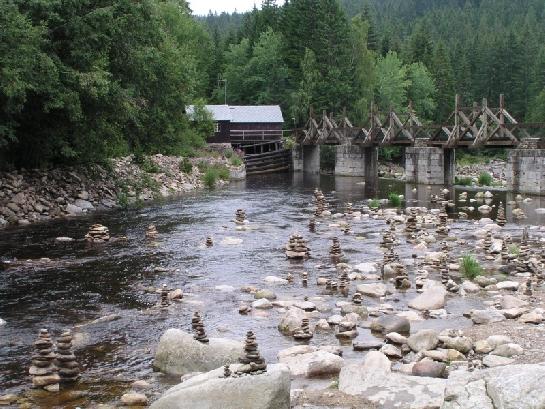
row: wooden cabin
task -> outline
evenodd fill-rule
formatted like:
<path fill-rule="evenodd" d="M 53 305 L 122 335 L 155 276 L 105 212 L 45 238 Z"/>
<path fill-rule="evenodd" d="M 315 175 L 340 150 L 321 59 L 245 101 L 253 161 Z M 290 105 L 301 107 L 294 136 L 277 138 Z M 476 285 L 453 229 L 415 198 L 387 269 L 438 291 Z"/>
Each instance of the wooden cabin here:
<path fill-rule="evenodd" d="M 284 121 L 280 107 L 276 105 L 239 106 L 223 105 L 206 105 L 206 109 L 211 113 L 215 124 L 215 133 L 207 138 L 207 143 L 230 143 L 234 146 L 244 146 L 257 144 L 269 141 L 279 141 L 282 136 L 282 130 Z M 189 106 L 187 112 L 190 116 L 193 110 L 193 106 Z"/>

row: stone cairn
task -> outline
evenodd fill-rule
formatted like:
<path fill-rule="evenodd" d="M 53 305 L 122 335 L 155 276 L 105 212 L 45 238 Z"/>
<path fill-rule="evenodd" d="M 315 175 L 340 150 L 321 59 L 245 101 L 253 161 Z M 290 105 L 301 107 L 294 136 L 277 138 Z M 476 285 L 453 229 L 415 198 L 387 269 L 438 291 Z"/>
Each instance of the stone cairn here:
<path fill-rule="evenodd" d="M 311 218 L 309 221 L 308 226 L 309 232 L 314 233 L 316 230 L 316 222 L 314 218 Z"/>
<path fill-rule="evenodd" d="M 500 202 L 498 206 L 496 221 L 497 224 L 502 227 L 505 226 L 506 222 L 507 222 L 505 214 L 505 210 L 502 202 Z"/>
<path fill-rule="evenodd" d="M 398 257 L 395 252 L 393 248 L 394 247 L 388 247 L 384 253 L 383 260 L 383 265 L 384 265 L 396 262 L 398 259 Z"/>
<path fill-rule="evenodd" d="M 310 250 L 307 246 L 307 241 L 303 239 L 302 235 L 295 233 L 290 236 L 289 241 L 285 248 L 285 254 L 288 259 L 295 259 L 308 258 L 310 255 Z"/>
<path fill-rule="evenodd" d="M 354 293 L 354 294 L 352 298 L 352 301 L 354 305 L 362 305 L 362 294 L 358 292 Z"/>
<path fill-rule="evenodd" d="M 246 219 L 246 214 L 244 210 L 242 209 L 238 209 L 236 210 L 235 219 L 235 223 L 238 224 L 244 224 L 244 223 Z"/>
<path fill-rule="evenodd" d="M 348 274 L 346 270 L 345 270 L 341 273 L 339 283 L 339 290 L 344 297 L 348 296 L 349 290 L 349 279 Z"/>
<path fill-rule="evenodd" d="M 302 285 L 303 287 L 307 287 L 308 285 L 308 272 L 302 272 Z"/>
<path fill-rule="evenodd" d="M 245 356 L 238 360 L 244 365 L 237 370 L 233 376 L 249 375 L 256 375 L 261 374 L 265 372 L 267 367 L 265 360 L 261 356 L 258 350 L 258 345 L 256 341 L 256 337 L 252 331 L 248 331 L 246 335 L 244 350 Z"/>
<path fill-rule="evenodd" d="M 328 205 L 322 191 L 317 189 L 316 189 L 314 193 L 314 195 L 316 202 L 315 217 L 321 217 L 324 211 L 327 210 Z"/>
<path fill-rule="evenodd" d="M 347 203 L 346 204 L 346 215 L 347 215 L 351 216 L 353 213 L 353 204 L 349 202 Z"/>
<path fill-rule="evenodd" d="M 302 321 L 301 327 L 297 330 L 295 332 L 293 336 L 294 339 L 299 340 L 308 340 L 312 338 L 313 334 L 310 330 L 309 323 L 309 319 L 307 318 L 303 318 Z"/>
<path fill-rule="evenodd" d="M 486 254 L 490 254 L 490 250 L 492 245 L 492 233 L 489 229 L 486 233 L 485 240 L 484 238 L 483 245 L 483 250 L 484 250 Z"/>
<path fill-rule="evenodd" d="M 225 364 L 223 368 L 224 369 L 223 378 L 229 378 L 232 374 L 229 364 Z"/>
<path fill-rule="evenodd" d="M 530 278 L 526 280 L 525 287 L 523 294 L 527 296 L 531 296 L 533 295 L 532 286 L 532 281 Z"/>
<path fill-rule="evenodd" d="M 396 268 L 395 273 L 396 271 L 396 275 L 394 279 L 394 285 L 396 289 L 403 290 L 410 289 L 411 285 L 407 271 L 401 264 L 400 268 Z"/>
<path fill-rule="evenodd" d="M 519 252 L 517 258 L 517 271 L 523 273 L 528 271 L 529 253 L 529 247 L 527 242 L 528 238 L 528 231 L 525 226 L 522 236 L 519 248 Z"/>
<path fill-rule="evenodd" d="M 193 316 L 192 319 L 192 329 L 194 333 L 194 339 L 202 343 L 209 343 L 209 340 L 206 335 L 204 328 L 204 324 L 201 315 L 196 311 Z"/>
<path fill-rule="evenodd" d="M 34 342 L 35 352 L 32 356 L 32 363 L 29 370 L 29 373 L 32 377 L 32 382 L 34 387 L 41 388 L 51 392 L 55 392 L 59 390 L 59 386 L 60 378 L 57 367 L 53 364 L 56 357 L 52 350 L 52 341 L 47 329 L 41 329 L 38 336 L 37 340 Z"/>
<path fill-rule="evenodd" d="M 439 213 L 438 218 L 438 225 L 436 231 L 437 234 L 446 235 L 448 235 L 448 230 L 449 232 L 448 225 L 448 217 L 447 213 L 441 212 L 443 213 Z"/>
<path fill-rule="evenodd" d="M 351 232 L 351 228 L 349 224 L 347 222 L 347 225 L 346 223 L 342 229 L 343 233 L 346 235 L 350 234 Z"/>
<path fill-rule="evenodd" d="M 109 228 L 100 224 L 93 224 L 90 228 L 88 232 L 85 236 L 86 240 L 93 243 L 102 243 L 110 240 Z"/>
<path fill-rule="evenodd" d="M 332 240 L 332 244 L 330 248 L 329 254 L 333 260 L 339 260 L 342 256 L 342 251 L 340 245 L 340 243 L 338 237 L 333 237 Z"/>
<path fill-rule="evenodd" d="M 413 208 L 409 210 L 408 218 L 407 216 L 406 222 L 405 231 L 410 234 L 416 232 L 417 230 L 417 213 L 416 209 Z"/>
<path fill-rule="evenodd" d="M 70 330 L 65 330 L 57 340 L 57 357 L 56 357 L 58 372 L 63 383 L 68 383 L 77 381 L 80 375 L 80 369 L 72 350 L 72 340 L 73 338 Z"/>
<path fill-rule="evenodd" d="M 507 265 L 511 260 L 511 259 L 508 248 L 507 241 L 507 236 L 502 239 L 501 257 L 502 263 L 502 264 Z"/>
<path fill-rule="evenodd" d="M 288 272 L 286 276 L 286 279 L 288 283 L 293 283 L 294 279 L 293 274 L 290 272 Z"/>
<path fill-rule="evenodd" d="M 208 236 L 206 240 L 205 245 L 208 247 L 212 247 L 213 245 L 213 241 L 212 237 Z"/>
<path fill-rule="evenodd" d="M 158 232 L 155 225 L 154 224 L 150 224 L 147 228 L 145 235 L 147 239 L 153 239 L 157 238 L 158 234 Z"/>
<path fill-rule="evenodd" d="M 160 296 L 160 308 L 164 309 L 168 308 L 170 304 L 169 297 L 169 293 L 168 288 L 166 284 L 163 284 L 161 289 Z"/>
<path fill-rule="evenodd" d="M 450 278 L 449 270 L 446 257 L 445 259 L 444 257 L 442 263 L 440 270 L 441 279 L 441 283 L 446 286 Z"/>

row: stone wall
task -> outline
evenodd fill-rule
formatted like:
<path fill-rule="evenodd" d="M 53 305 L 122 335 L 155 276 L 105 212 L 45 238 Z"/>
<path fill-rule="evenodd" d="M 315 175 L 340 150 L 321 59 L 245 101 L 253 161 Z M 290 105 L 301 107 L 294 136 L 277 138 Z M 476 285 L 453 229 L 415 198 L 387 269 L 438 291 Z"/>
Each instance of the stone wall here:
<path fill-rule="evenodd" d="M 507 189 L 514 190 L 523 193 L 528 193 L 532 194 L 545 195 L 545 149 L 513 149 L 508 151 L 508 160 L 506 169 L 507 179 Z"/>
<path fill-rule="evenodd" d="M 445 184 L 445 174 L 444 153 L 442 148 L 430 147 L 407 147 L 405 151 L 405 173 L 407 182 L 425 184 Z"/>
<path fill-rule="evenodd" d="M 302 171 L 304 170 L 303 149 L 301 146 L 298 146 L 292 149 L 292 170 L 296 172 Z"/>
<path fill-rule="evenodd" d="M 306 173 L 320 173 L 320 145 L 307 145 L 303 147 L 303 171 Z"/>

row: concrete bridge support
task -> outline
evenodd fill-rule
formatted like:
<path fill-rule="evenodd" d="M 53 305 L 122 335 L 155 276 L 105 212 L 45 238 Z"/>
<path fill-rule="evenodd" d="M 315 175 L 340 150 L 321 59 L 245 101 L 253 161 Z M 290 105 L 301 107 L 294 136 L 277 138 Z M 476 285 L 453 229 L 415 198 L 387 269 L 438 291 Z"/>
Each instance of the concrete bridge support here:
<path fill-rule="evenodd" d="M 455 149 L 444 149 L 436 147 L 407 147 L 405 151 L 405 172 L 407 182 L 420 184 L 441 185 L 445 185 L 450 186 L 454 184 L 455 168 Z"/>
<path fill-rule="evenodd" d="M 355 145 L 340 145 L 336 147 L 336 154 L 335 175 L 342 176 L 353 176 L 364 177 L 368 180 L 376 180 L 378 176 L 378 149 L 375 147 L 363 147 Z"/>
<path fill-rule="evenodd" d="M 523 193 L 541 195 L 545 195 L 545 149 L 528 149 L 513 149 L 508 151 L 508 159 L 506 171 L 508 189 Z"/>
<path fill-rule="evenodd" d="M 306 173 L 320 174 L 320 145 L 304 145 L 302 149 L 303 157 L 303 171 Z"/>

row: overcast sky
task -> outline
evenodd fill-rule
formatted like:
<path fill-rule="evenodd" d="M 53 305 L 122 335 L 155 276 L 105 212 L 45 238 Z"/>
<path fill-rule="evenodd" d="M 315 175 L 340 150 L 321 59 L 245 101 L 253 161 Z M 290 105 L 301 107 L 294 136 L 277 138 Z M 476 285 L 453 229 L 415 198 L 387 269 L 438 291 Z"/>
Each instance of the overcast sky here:
<path fill-rule="evenodd" d="M 261 3 L 261 0 L 189 0 L 190 6 L 194 13 L 198 15 L 207 15 L 209 10 L 215 11 L 219 13 L 223 11 L 228 12 L 232 12 L 236 10 L 240 12 L 246 11 L 252 9 L 255 3 L 259 7 Z"/>

